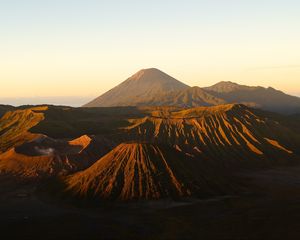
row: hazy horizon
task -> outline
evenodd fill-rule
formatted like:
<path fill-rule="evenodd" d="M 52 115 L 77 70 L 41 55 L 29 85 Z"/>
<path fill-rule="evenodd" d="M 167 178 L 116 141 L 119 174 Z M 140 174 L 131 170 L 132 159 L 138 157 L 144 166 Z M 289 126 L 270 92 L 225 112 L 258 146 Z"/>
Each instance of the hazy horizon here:
<path fill-rule="evenodd" d="M 0 56 L 1 104 L 12 99 L 10 105 L 24 100 L 24 105 L 33 102 L 38 104 L 46 99 L 59 104 L 69 103 L 65 96 L 77 101 L 71 105 L 77 106 L 82 103 L 80 99 L 93 98 L 107 91 L 126 79 L 140 69 L 153 67 L 158 68 L 190 86 L 209 86 L 221 81 L 230 81 L 245 85 L 255 86 L 272 87 L 293 95 L 300 96 L 300 49 L 299 14 L 300 2 L 291 0 L 283 1 L 239 1 L 235 0 L 225 1 L 216 0 L 210 1 L 197 1 L 193 0 L 181 1 L 120 1 L 116 0 L 108 1 L 89 0 L 85 1 L 55 0 L 50 2 L 33 0 L 24 1 L 17 0 L 0 2 Z"/>

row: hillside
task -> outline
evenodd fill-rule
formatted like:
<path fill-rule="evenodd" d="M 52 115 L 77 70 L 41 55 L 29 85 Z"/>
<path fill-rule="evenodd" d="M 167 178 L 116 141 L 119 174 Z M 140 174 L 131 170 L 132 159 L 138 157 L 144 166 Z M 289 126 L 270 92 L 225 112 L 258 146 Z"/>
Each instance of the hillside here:
<path fill-rule="evenodd" d="M 35 108 L 30 108 L 22 110 L 8 111 L 0 120 L 0 153 L 5 151 L 12 147 L 19 145 L 27 141 L 29 141 L 39 137 L 39 135 L 30 133 L 28 130 L 35 126 L 39 123 L 44 120 L 44 115 L 43 111 L 47 111 L 48 107 L 33 107 Z"/>
<path fill-rule="evenodd" d="M 197 163 L 194 159 L 189 158 L 181 152 L 166 146 L 158 146 L 151 144 L 144 144 L 130 143 L 128 144 L 122 144 L 117 147 L 98 161 L 92 166 L 86 170 L 75 174 L 66 180 L 67 191 L 71 194 L 81 198 L 98 199 L 130 200 L 137 199 L 146 199 L 177 198 L 195 196 L 219 194 L 222 192 L 222 188 L 226 188 L 226 181 L 220 177 L 216 176 L 209 180 L 208 173 L 198 168 Z"/>

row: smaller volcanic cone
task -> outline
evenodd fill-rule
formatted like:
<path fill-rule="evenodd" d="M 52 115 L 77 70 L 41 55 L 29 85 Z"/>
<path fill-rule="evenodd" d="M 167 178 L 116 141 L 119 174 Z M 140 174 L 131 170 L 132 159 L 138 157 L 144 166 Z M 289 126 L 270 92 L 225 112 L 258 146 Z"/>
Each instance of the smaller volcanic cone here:
<path fill-rule="evenodd" d="M 203 174 L 198 167 L 198 161 L 189 157 L 173 148 L 165 146 L 159 146 L 151 144 L 129 143 L 131 144 L 121 144 L 102 158 L 89 168 L 84 171 L 77 173 L 66 179 L 67 192 L 82 198 L 99 199 L 115 199 L 122 200 L 145 199 L 175 198 L 194 196 L 198 196 L 202 194 L 212 194 L 216 188 L 213 188 L 214 183 L 208 182 Z"/>

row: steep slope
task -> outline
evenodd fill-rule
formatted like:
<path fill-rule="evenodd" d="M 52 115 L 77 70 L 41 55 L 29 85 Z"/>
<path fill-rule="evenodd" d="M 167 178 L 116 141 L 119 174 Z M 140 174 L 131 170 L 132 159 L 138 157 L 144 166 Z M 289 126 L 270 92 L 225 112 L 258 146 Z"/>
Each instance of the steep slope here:
<path fill-rule="evenodd" d="M 42 113 L 48 109 L 48 107 L 33 107 L 35 108 L 30 108 L 22 110 L 8 111 L 0 120 L 0 153 L 5 151 L 12 147 L 19 145 L 27 141 L 29 141 L 39 137 L 39 134 L 33 134 L 29 132 L 29 128 L 30 129 L 35 126 L 39 123 L 44 120 L 44 113 Z"/>
<path fill-rule="evenodd" d="M 227 103 L 241 103 L 246 104 L 250 106 L 259 108 L 270 111 L 289 114 L 296 113 L 300 113 L 300 98 L 288 95 L 271 87 L 267 88 L 259 87 L 252 87 L 241 85 L 235 83 L 229 82 L 221 82 L 210 87 L 204 88 L 207 92 L 214 96 L 218 98 L 224 99 Z"/>
<path fill-rule="evenodd" d="M 144 69 L 138 72 L 119 85 L 87 104 L 83 107 L 99 107 L 122 106 L 136 106 L 143 102 L 147 101 L 148 99 L 152 99 L 156 96 L 166 93 L 170 91 L 180 90 L 189 87 L 163 72 L 159 70 L 154 68 L 149 69 Z"/>
<path fill-rule="evenodd" d="M 84 149 L 85 149 L 89 146 L 92 141 L 92 140 L 88 135 L 84 135 L 80 137 L 75 139 L 68 142 L 70 144 L 68 145 L 75 146 L 80 146 L 81 148 L 80 152 L 84 151 Z"/>
<path fill-rule="evenodd" d="M 183 152 L 217 162 L 221 164 L 227 165 L 233 162 L 241 162 L 245 164 L 252 164 L 257 166 L 258 163 L 265 164 L 270 164 L 275 163 L 279 160 L 284 162 L 299 156 L 299 152 L 300 136 L 279 123 L 273 120 L 255 112 L 254 110 L 243 105 L 222 105 L 214 107 L 202 107 L 166 113 L 157 111 L 151 116 L 140 119 L 131 119 L 132 125 L 124 129 L 129 139 L 157 143 L 168 144 L 175 147 Z"/>
<path fill-rule="evenodd" d="M 21 179 L 25 180 L 40 179 L 61 174 L 65 174 L 71 171 L 75 171 L 76 165 L 71 163 L 70 163 L 66 157 L 62 157 L 59 155 L 53 154 L 34 156 L 32 156 L 16 152 L 16 149 L 13 148 L 8 151 L 0 155 L 0 173 L 7 175 L 11 177 L 16 177 L 20 180 Z"/>
<path fill-rule="evenodd" d="M 98 161 L 92 166 L 86 170 L 75 174 L 66 180 L 66 191 L 80 198 L 129 200 L 138 199 L 148 199 L 173 198 L 206 195 L 222 192 L 222 188 L 226 188 L 226 181 L 220 177 L 215 176 L 213 180 L 207 180 L 207 173 L 200 170 L 197 165 L 197 161 L 188 157 L 180 152 L 167 146 L 159 146 L 151 144 L 131 143 L 126 144 L 122 144 L 117 147 Z"/>
<path fill-rule="evenodd" d="M 198 87 L 189 87 L 191 88 L 186 88 L 182 90 L 174 91 L 163 94 L 152 99 L 148 99 L 148 100 L 140 103 L 140 105 L 149 106 L 169 106 L 186 107 L 184 108 L 190 107 L 205 106 L 209 106 L 218 105 L 226 103 L 225 101 L 210 94 L 204 90 Z"/>
<path fill-rule="evenodd" d="M 93 164 L 97 160 L 111 150 L 113 148 L 105 141 L 95 140 L 85 135 L 71 141 L 57 140 L 49 138 L 45 136 L 41 136 L 31 141 L 26 142 L 19 146 L 14 147 L 0 155 L 0 173 L 12 176 L 18 177 L 18 179 L 43 179 L 49 177 L 60 175 L 64 175 L 85 169 Z"/>

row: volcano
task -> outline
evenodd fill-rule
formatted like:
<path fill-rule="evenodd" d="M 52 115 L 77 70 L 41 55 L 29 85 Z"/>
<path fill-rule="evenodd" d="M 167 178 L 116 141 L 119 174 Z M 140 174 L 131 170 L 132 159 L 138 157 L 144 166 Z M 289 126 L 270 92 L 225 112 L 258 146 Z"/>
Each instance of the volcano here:
<path fill-rule="evenodd" d="M 144 143 L 124 143 L 114 149 L 86 170 L 75 174 L 66 180 L 67 190 L 71 194 L 81 198 L 130 200 L 139 199 L 148 199 L 175 198 L 215 194 L 213 193 L 225 186 L 225 180 L 217 177 L 210 181 L 207 172 L 201 170 L 198 166 L 197 160 L 190 158 L 177 150 L 167 146 L 162 146 Z"/>
<path fill-rule="evenodd" d="M 190 87 L 163 72 L 159 70 L 154 68 L 141 70 L 114 88 L 100 96 L 84 106 L 85 107 L 100 107 L 123 106 L 136 106 L 146 101 L 149 101 L 157 96 L 159 96 L 172 91 L 180 90 Z"/>

